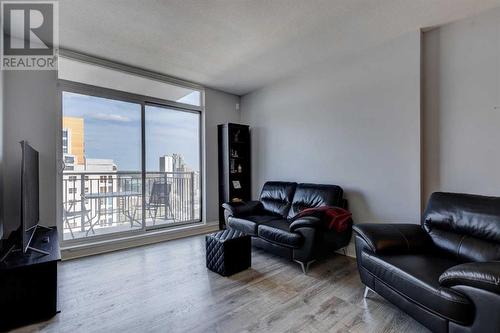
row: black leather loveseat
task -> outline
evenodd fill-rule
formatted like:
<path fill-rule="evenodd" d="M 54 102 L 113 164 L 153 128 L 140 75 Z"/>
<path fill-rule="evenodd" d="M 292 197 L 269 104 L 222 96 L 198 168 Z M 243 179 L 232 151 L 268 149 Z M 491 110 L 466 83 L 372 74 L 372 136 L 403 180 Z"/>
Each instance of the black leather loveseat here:
<path fill-rule="evenodd" d="M 349 222 L 349 227 L 341 233 L 326 228 L 323 222 L 314 217 L 305 217 L 291 221 L 298 212 L 306 208 L 325 206 L 334 206 L 346 208 L 347 202 L 343 197 L 343 191 L 341 187 L 335 185 L 299 184 L 292 182 L 266 182 L 261 192 L 259 200 L 243 203 L 228 203 L 224 204 L 226 224 L 232 229 L 236 229 L 252 236 L 252 244 L 255 246 L 287 258 L 292 259 L 300 264 L 305 274 L 310 263 L 322 256 L 344 247 L 349 243 L 352 231 L 352 221 Z"/>
<path fill-rule="evenodd" d="M 370 288 L 399 307 L 434 332 L 500 332 L 500 198 L 448 193 L 433 193 L 430 199 L 420 225 L 406 224 L 367 224 L 355 226 L 357 263 L 362 282 L 369 288 L 365 292 L 365 298 Z"/>

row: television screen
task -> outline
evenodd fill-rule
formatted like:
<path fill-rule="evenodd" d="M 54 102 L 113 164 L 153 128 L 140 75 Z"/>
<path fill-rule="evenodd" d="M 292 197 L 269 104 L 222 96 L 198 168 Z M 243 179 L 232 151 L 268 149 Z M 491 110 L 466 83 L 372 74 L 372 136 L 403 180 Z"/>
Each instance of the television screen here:
<path fill-rule="evenodd" d="M 22 141 L 22 160 L 21 183 L 21 217 L 22 223 L 21 227 L 23 247 L 23 251 L 26 252 L 37 225 L 39 221 L 39 157 L 38 152 L 29 145 L 26 141 Z"/>

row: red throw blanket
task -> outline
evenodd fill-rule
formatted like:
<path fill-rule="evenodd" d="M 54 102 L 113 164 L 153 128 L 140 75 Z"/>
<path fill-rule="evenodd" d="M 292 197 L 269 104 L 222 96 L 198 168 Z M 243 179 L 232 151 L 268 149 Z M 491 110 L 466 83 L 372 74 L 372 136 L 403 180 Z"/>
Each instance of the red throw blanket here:
<path fill-rule="evenodd" d="M 322 207 L 307 208 L 299 212 L 293 219 L 294 220 L 304 217 L 311 216 L 319 218 L 324 222 L 327 229 L 331 230 L 333 229 L 339 232 L 345 231 L 349 226 L 352 215 L 349 211 L 339 207 L 327 206 L 320 206 Z"/>

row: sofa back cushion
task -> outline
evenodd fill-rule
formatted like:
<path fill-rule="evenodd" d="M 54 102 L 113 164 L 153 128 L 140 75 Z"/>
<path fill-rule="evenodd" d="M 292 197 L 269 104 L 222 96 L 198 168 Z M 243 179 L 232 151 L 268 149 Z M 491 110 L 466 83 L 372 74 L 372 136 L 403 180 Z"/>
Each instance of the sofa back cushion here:
<path fill-rule="evenodd" d="M 449 254 L 462 261 L 483 261 L 500 260 L 500 198 L 466 194 L 435 192 L 431 196 L 423 216 L 422 222 L 425 229 L 431 237 L 435 245 Z"/>
<path fill-rule="evenodd" d="M 301 211 L 306 208 L 310 208 L 324 206 L 335 206 L 342 207 L 344 206 L 343 195 L 343 190 L 340 186 L 334 185 L 308 184 L 302 183 L 304 184 L 298 184 L 292 202 L 290 210 L 288 214 L 288 218 L 292 218 Z"/>
<path fill-rule="evenodd" d="M 291 203 L 297 184 L 293 182 L 283 182 L 271 181 L 265 183 L 261 191 L 260 200 L 263 204 L 264 210 L 274 215 L 282 217 L 286 217 L 290 208 Z"/>

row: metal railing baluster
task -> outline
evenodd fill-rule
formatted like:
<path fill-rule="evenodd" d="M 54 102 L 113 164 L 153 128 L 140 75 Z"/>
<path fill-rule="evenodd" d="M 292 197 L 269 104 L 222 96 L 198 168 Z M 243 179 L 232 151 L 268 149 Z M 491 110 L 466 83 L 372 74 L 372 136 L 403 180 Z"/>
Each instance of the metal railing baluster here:
<path fill-rule="evenodd" d="M 142 210 L 135 207 L 148 204 L 155 181 L 165 183 L 170 192 L 168 196 L 164 196 L 161 205 L 157 208 L 156 225 L 163 224 L 194 221 L 199 218 L 198 210 L 201 209 L 199 198 L 199 189 L 195 188 L 195 172 L 159 172 L 147 173 L 145 181 L 145 197 L 140 196 L 134 199 L 111 196 L 106 198 L 106 193 L 119 192 L 141 192 L 141 172 L 69 172 L 63 175 L 63 203 L 65 211 L 77 214 L 78 218 L 68 221 L 64 221 L 63 227 L 64 231 L 69 233 L 69 228 L 78 228 L 79 238 L 100 234 L 98 229 L 115 228 L 121 230 L 123 224 L 130 223 L 130 229 L 134 229 L 134 219 L 140 220 L 142 219 Z M 85 199 L 87 194 L 102 194 L 104 196 L 91 199 Z M 93 219 L 100 219 L 95 221 L 95 232 L 88 232 Z M 148 208 L 144 211 L 146 220 L 153 218 Z M 133 219 L 126 214 L 127 210 L 134 215 Z M 97 200 L 102 200 L 101 206 Z"/>

